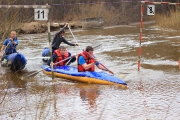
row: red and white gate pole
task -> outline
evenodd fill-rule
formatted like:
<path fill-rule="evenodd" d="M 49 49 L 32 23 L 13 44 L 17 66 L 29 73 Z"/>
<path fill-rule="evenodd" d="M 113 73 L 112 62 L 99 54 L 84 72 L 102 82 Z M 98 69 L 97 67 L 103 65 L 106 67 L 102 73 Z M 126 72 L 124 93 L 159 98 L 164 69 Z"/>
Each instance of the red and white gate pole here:
<path fill-rule="evenodd" d="M 139 41 L 138 56 L 138 72 L 140 70 L 140 66 L 141 56 L 142 50 L 141 46 L 142 38 L 142 32 L 143 20 L 144 8 L 143 4 L 160 4 L 175 5 L 180 5 L 180 3 L 176 3 L 166 2 L 155 2 L 145 1 L 141 1 L 141 13 L 140 28 L 140 34 Z M 178 62 L 179 64 L 179 69 L 180 67 L 180 57 Z"/>
<path fill-rule="evenodd" d="M 138 55 L 138 72 L 140 69 L 140 63 L 142 50 L 141 48 L 142 36 L 142 31 L 143 21 L 144 7 L 142 3 L 141 5 L 141 14 L 140 27 L 140 33 L 139 42 Z"/>

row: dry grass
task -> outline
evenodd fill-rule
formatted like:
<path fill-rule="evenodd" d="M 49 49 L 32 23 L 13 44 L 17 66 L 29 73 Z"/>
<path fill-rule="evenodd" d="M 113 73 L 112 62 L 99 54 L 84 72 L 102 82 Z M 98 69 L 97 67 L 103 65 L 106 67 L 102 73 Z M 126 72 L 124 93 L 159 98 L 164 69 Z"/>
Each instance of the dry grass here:
<path fill-rule="evenodd" d="M 78 9 L 78 13 L 77 14 L 77 10 L 75 10 L 70 13 L 66 15 L 64 19 L 66 20 L 73 21 L 85 19 L 90 18 L 98 18 L 102 17 L 104 22 L 104 25 L 112 25 L 116 24 L 121 21 L 123 21 L 123 19 L 119 19 L 119 16 L 121 16 L 119 10 L 112 6 L 113 5 L 107 4 L 95 4 L 91 5 L 87 4 L 88 5 L 83 5 Z"/>
<path fill-rule="evenodd" d="M 71 7 L 70 8 L 70 9 L 64 16 L 63 20 L 66 21 L 81 21 L 82 19 L 93 18 L 98 18 L 102 17 L 103 18 L 104 26 L 118 25 L 123 24 L 128 24 L 132 22 L 139 21 L 140 17 L 140 4 L 139 4 L 135 2 L 129 3 L 121 2 L 123 3 L 115 4 L 108 3 L 96 4 L 89 4 L 75 5 Z"/>
<path fill-rule="evenodd" d="M 0 20 L 1 24 L 0 25 L 0 36 L 1 40 L 3 40 L 8 37 L 9 37 L 10 31 L 15 30 L 18 32 L 17 30 L 18 30 L 21 23 L 20 20 L 21 22 L 21 18 L 19 16 L 20 9 L 17 9 L 14 8 L 10 9 L 5 9 L 0 11 L 1 12 L 1 16 L 3 16 Z"/>
<path fill-rule="evenodd" d="M 157 25 L 163 28 L 171 28 L 176 30 L 180 30 L 180 12 L 176 11 L 177 12 L 172 11 L 171 10 L 170 15 L 164 14 L 156 14 L 154 17 L 155 20 Z"/>
<path fill-rule="evenodd" d="M 50 13 L 50 17 L 51 21 L 58 21 L 67 22 L 78 21 L 82 21 L 82 19 L 93 18 L 97 18 L 102 17 L 104 26 L 108 26 L 124 24 L 128 24 L 132 22 L 139 21 L 140 11 L 140 4 L 136 3 L 137 2 L 132 3 L 128 3 L 122 2 L 123 3 L 115 4 L 110 3 L 94 4 L 83 4 L 79 5 L 75 4 L 71 6 L 52 6 Z M 4 38 L 8 37 L 11 30 L 15 30 L 19 33 L 19 28 L 22 22 L 32 22 L 34 17 L 34 13 L 33 9 L 26 9 L 20 8 L 22 9 L 13 8 L 9 8 L 11 9 L 0 9 L 1 16 L 3 16 L 4 17 L 0 17 L 0 38 L 3 42 Z"/>

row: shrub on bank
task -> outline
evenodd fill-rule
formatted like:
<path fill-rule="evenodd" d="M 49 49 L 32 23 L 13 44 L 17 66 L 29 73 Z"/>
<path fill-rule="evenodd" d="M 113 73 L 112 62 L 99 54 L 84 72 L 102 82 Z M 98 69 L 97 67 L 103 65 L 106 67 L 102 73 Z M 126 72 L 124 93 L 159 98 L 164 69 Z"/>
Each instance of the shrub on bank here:
<path fill-rule="evenodd" d="M 112 2 L 98 3 L 97 1 L 93 4 L 87 2 L 93 2 L 91 1 L 87 1 L 86 0 L 87 4 L 75 4 L 79 2 L 75 0 L 75 3 L 71 3 L 71 5 L 70 6 L 67 0 L 63 5 L 57 6 L 59 5 L 51 6 L 50 13 L 50 21 L 55 22 L 64 22 L 81 21 L 82 19 L 89 18 L 96 18 L 101 17 L 103 18 L 104 26 L 109 26 L 123 24 L 130 24 L 128 23 L 139 21 L 140 17 L 140 3 L 136 2 L 126 2 L 120 1 L 117 3 Z M 12 30 L 16 30 L 18 34 L 20 30 L 21 23 L 26 22 L 32 22 L 34 21 L 33 16 L 34 18 L 34 11 L 33 9 L 13 8 L 2 8 L 4 9 L 0 9 L 1 16 L 3 16 L 4 17 L 0 17 L 0 39 L 4 41 L 4 38 L 8 37 L 10 31 Z M 16 4 L 18 3 L 14 3 L 12 4 Z M 23 3 L 19 3 L 17 4 L 21 4 Z M 51 3 L 49 4 L 53 4 L 55 3 Z M 13 3 L 8 3 L 11 4 Z"/>
<path fill-rule="evenodd" d="M 177 9 L 176 11 L 173 10 L 171 11 L 167 14 L 156 14 L 153 19 L 156 21 L 156 25 L 157 25 L 163 28 L 169 28 L 177 30 L 180 30 L 180 13 Z"/>

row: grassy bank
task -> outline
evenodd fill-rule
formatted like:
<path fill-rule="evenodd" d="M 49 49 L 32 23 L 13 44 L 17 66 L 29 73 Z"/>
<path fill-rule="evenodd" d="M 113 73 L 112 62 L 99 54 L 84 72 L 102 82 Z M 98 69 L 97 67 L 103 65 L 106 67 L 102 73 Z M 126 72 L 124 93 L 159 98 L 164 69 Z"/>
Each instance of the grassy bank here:
<path fill-rule="evenodd" d="M 176 30 L 180 30 L 180 12 L 178 10 L 174 11 L 173 10 L 168 13 L 166 14 L 156 14 L 153 19 L 156 21 L 156 25 L 160 26 L 162 28 L 170 28 Z"/>
<path fill-rule="evenodd" d="M 130 23 L 139 21 L 139 16 L 141 15 L 136 13 L 140 13 L 140 4 L 137 2 L 128 3 L 124 2 L 114 3 L 108 2 L 110 3 L 105 3 L 97 4 L 99 3 L 93 4 L 85 4 L 79 5 L 74 3 L 71 5 L 67 5 L 69 4 L 65 2 L 63 6 L 51 6 L 50 13 L 50 21 L 54 22 L 58 22 L 61 21 L 71 23 L 69 22 L 76 21 L 81 21 L 82 19 L 91 18 L 95 18 L 102 17 L 104 22 L 104 26 L 108 26 L 124 24 L 128 24 Z M 32 9 L 26 9 L 20 8 L 22 9 L 13 8 L 7 9 L 3 8 L 5 9 L 0 9 L 1 16 L 4 16 L 0 18 L 0 41 L 4 40 L 4 38 L 8 37 L 10 31 L 13 30 L 17 30 L 17 33 L 22 22 L 33 22 L 34 16 L 34 10 Z"/>

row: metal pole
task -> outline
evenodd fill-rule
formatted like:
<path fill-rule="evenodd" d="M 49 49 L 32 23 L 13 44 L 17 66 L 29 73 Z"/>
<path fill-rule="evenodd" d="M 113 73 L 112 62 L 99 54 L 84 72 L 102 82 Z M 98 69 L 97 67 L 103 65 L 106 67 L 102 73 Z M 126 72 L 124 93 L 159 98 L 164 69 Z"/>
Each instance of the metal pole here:
<path fill-rule="evenodd" d="M 143 21 L 144 7 L 142 3 L 141 5 L 141 14 L 140 27 L 140 35 L 139 42 L 138 55 L 138 72 L 140 70 L 140 66 L 141 56 L 141 49 L 142 35 L 142 31 Z"/>
<path fill-rule="evenodd" d="M 50 22 L 49 18 L 50 20 L 49 9 L 48 11 L 48 22 L 47 20 L 48 24 L 48 36 L 49 42 L 50 56 L 51 62 L 50 66 L 51 64 L 52 76 L 52 81 L 54 78 L 54 73 L 53 64 L 52 51 L 51 39 L 50 28 Z"/>

